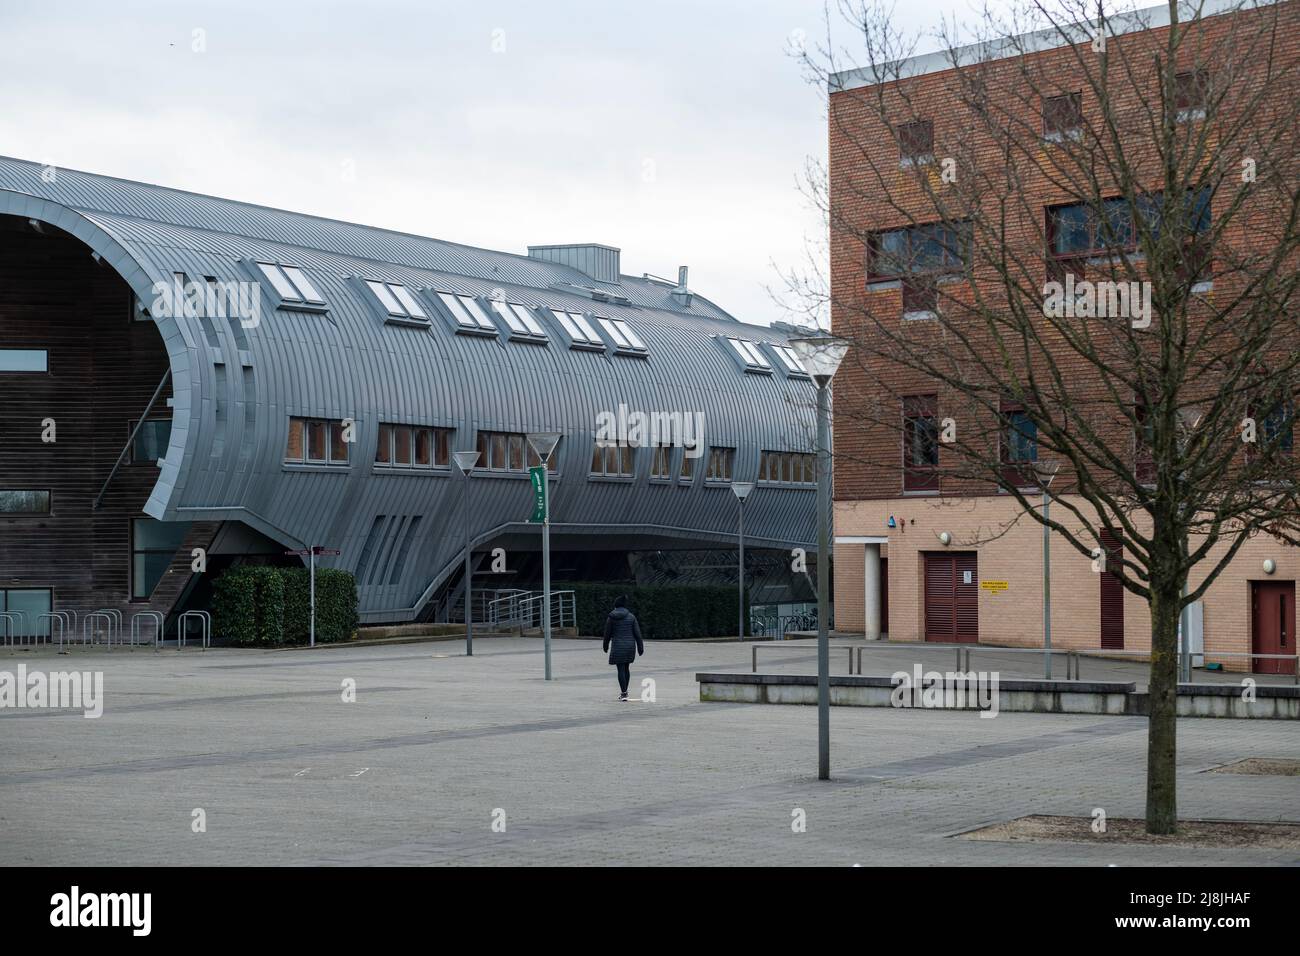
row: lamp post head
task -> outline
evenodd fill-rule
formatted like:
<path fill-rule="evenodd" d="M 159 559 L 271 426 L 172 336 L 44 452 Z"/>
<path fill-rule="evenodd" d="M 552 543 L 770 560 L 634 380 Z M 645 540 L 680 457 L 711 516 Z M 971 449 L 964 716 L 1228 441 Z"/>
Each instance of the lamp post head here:
<path fill-rule="evenodd" d="M 750 482 L 732 482 L 730 486 L 736 498 L 742 502 L 750 495 L 754 488 L 754 483 Z"/>
<path fill-rule="evenodd" d="M 788 344 L 793 350 L 808 373 L 820 387 L 828 384 L 835 374 L 849 348 L 849 343 L 842 339 L 822 333 L 788 340 Z"/>
<path fill-rule="evenodd" d="M 1038 481 L 1041 488 L 1045 490 L 1049 488 L 1060 468 L 1060 462 L 1037 461 L 1032 465 L 1032 469 Z"/>
<path fill-rule="evenodd" d="M 470 472 L 476 465 L 480 456 L 479 450 L 468 450 L 466 451 L 458 451 L 453 454 L 453 458 L 463 475 L 468 476 Z"/>
<path fill-rule="evenodd" d="M 530 433 L 526 436 L 530 447 L 544 465 L 549 463 L 549 459 L 562 435 L 557 432 L 542 432 L 540 433 Z"/>

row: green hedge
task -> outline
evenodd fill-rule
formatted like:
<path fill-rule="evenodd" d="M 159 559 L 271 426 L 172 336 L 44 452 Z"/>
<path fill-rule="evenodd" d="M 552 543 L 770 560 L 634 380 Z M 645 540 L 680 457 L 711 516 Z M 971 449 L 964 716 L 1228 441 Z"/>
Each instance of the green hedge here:
<path fill-rule="evenodd" d="M 308 643 L 310 631 L 309 571 L 305 569 L 256 566 L 238 566 L 224 573 L 215 581 L 212 605 L 214 637 L 240 645 L 267 646 Z M 358 623 L 356 581 L 350 572 L 331 569 L 316 569 L 316 643 L 331 643 L 350 639 Z"/>
<path fill-rule="evenodd" d="M 603 635 L 605 621 L 617 597 L 626 595 L 629 610 L 637 616 L 644 638 L 661 640 L 735 635 L 738 611 L 737 588 L 724 586 L 694 586 L 613 584 L 574 582 L 553 585 L 554 590 L 574 590 L 579 635 Z M 748 614 L 745 624 L 748 633 Z"/>

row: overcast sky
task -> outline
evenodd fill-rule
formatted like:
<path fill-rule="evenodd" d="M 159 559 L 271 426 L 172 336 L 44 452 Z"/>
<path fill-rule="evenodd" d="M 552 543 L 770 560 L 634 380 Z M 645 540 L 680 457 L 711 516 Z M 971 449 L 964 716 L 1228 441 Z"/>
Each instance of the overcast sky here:
<path fill-rule="evenodd" d="M 0 154 L 521 253 L 528 244 L 596 241 L 621 247 L 624 273 L 675 276 L 677 265 L 691 266 L 691 286 L 746 321 L 765 323 L 782 317 L 764 289 L 777 284 L 776 266 L 797 265 L 822 223 L 796 187 L 806 161 L 825 153 L 825 111 L 821 93 L 807 83 L 789 52 L 792 42 L 824 34 L 822 0 L 655 0 L 649 3 L 576 0 L 303 2 L 72 2 L 0 0 L 0 35 L 6 40 L 0 78 Z M 968 8 L 963 0 L 929 0 L 899 12 L 909 26 L 935 26 L 944 13 Z"/>

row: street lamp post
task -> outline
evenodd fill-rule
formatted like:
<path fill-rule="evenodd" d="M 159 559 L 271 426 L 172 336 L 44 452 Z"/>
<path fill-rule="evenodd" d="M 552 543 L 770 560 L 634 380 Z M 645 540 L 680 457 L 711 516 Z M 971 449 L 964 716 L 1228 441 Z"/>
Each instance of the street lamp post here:
<path fill-rule="evenodd" d="M 1051 593 L 1050 546 L 1051 530 L 1048 524 L 1050 501 L 1050 486 L 1059 468 L 1059 463 L 1039 462 L 1032 466 L 1041 488 L 1043 526 L 1042 530 L 1043 598 L 1043 627 L 1045 679 L 1050 681 L 1052 664 L 1051 621 Z"/>
<path fill-rule="evenodd" d="M 476 450 L 454 452 L 454 459 L 463 476 L 462 503 L 464 534 L 464 576 L 466 639 L 466 656 L 472 656 L 472 575 L 470 541 L 470 514 L 468 506 L 468 487 L 471 471 L 477 464 L 480 453 Z"/>
<path fill-rule="evenodd" d="M 829 639 L 828 626 L 831 502 L 830 383 L 848 348 L 848 342 L 825 335 L 817 335 L 805 338 L 791 339 L 789 344 L 817 386 L 817 451 L 818 455 L 817 490 L 818 574 L 818 778 L 824 780 L 830 779 L 829 734 Z"/>
<path fill-rule="evenodd" d="M 545 508 L 542 525 L 543 575 L 543 626 L 544 648 L 544 676 L 547 681 L 552 680 L 551 653 L 551 605 L 549 527 L 550 522 L 549 505 L 549 460 L 561 436 L 554 432 L 528 434 L 527 439 L 530 447 L 541 463 L 543 480 L 543 499 Z"/>
<path fill-rule="evenodd" d="M 749 482 L 733 482 L 730 486 L 738 501 L 739 511 L 739 526 L 738 537 L 739 543 L 738 578 L 739 582 L 738 607 L 738 638 L 743 641 L 745 626 L 745 576 L 744 553 L 744 507 L 745 501 L 754 488 L 754 484 Z"/>

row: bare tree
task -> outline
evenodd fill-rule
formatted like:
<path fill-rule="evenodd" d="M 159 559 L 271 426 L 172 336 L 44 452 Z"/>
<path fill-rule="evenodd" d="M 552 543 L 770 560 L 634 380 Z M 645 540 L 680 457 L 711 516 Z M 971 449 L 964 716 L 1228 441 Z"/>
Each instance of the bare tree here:
<path fill-rule="evenodd" d="M 830 309 L 833 330 L 853 345 L 836 383 L 837 462 L 852 431 L 864 435 L 863 469 L 897 483 L 900 438 L 923 469 L 932 454 L 943 490 L 999 489 L 1084 555 L 1096 557 L 1117 542 L 1109 570 L 1149 604 L 1152 637 L 1146 818 L 1149 833 L 1175 832 L 1177 637 L 1181 609 L 1200 598 L 1250 537 L 1264 532 L 1294 546 L 1300 537 L 1297 467 L 1291 435 L 1300 347 L 1296 302 L 1300 204 L 1300 87 L 1297 3 L 1220 5 L 1211 11 L 1170 2 L 1166 29 L 1145 30 L 1140 12 L 1113 16 L 1084 1 L 981 14 L 974 46 L 940 29 L 943 68 L 919 76 L 910 57 L 920 46 L 891 28 L 889 10 L 844 2 L 839 10 L 863 52 L 858 66 L 829 42 L 801 54 L 811 76 L 829 92 L 831 169 L 814 170 L 808 188 L 829 221 L 832 278 L 791 273 L 789 283 L 808 313 Z M 1048 461 L 1061 467 L 1051 491 L 1062 508 L 1048 518 L 1029 496 Z M 906 395 L 937 393 L 937 408 L 902 408 Z M 860 83 L 841 82 L 850 67 Z"/>

